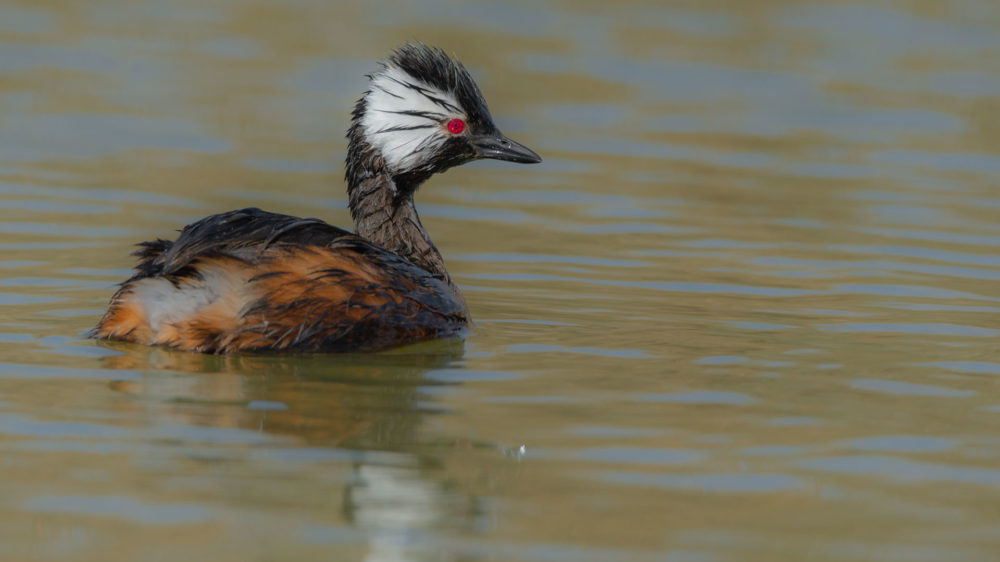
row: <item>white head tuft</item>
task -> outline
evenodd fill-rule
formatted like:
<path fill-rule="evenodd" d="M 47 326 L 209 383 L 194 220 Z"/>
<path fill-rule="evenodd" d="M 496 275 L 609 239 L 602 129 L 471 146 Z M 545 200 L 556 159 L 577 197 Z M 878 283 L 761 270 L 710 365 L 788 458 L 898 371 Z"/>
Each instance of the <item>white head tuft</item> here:
<path fill-rule="evenodd" d="M 403 45 L 382 62 L 382 69 L 371 76 L 369 89 L 354 107 L 349 135 L 346 176 L 351 194 L 372 178 L 390 175 L 392 189 L 399 188 L 398 198 L 410 195 L 431 175 L 479 158 L 488 158 L 525 163 L 540 162 L 537 154 L 504 136 L 496 127 L 480 90 L 465 67 L 442 50 L 417 43 Z"/>
<path fill-rule="evenodd" d="M 436 87 L 412 75 L 389 61 L 382 71 L 372 76 L 370 88 L 365 97 L 365 110 L 361 120 L 365 140 L 380 151 L 386 164 L 391 170 L 398 171 L 415 168 L 431 157 L 451 136 L 445 125 L 452 119 L 468 120 L 466 115 L 453 92 Z"/>

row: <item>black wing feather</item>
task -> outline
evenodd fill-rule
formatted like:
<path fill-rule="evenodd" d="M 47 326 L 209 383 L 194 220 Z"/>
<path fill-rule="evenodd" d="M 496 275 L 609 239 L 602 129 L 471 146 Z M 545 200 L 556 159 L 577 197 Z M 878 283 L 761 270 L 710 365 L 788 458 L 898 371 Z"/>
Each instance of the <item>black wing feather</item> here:
<path fill-rule="evenodd" d="M 183 228 L 177 239 L 171 242 L 160 239 L 140 244 L 141 248 L 137 253 L 141 261 L 138 267 L 140 277 L 176 274 L 198 257 L 230 252 L 249 247 L 258 247 L 262 251 L 272 244 L 278 242 L 327 247 L 337 241 L 356 241 L 363 244 L 362 240 L 346 230 L 335 227 L 318 219 L 302 218 L 264 211 L 258 208 L 247 208 L 209 216 Z"/>

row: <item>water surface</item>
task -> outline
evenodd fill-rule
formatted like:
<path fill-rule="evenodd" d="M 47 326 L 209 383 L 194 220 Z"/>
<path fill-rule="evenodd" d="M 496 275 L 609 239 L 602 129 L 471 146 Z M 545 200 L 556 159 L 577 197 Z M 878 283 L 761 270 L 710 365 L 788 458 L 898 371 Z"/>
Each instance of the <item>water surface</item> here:
<path fill-rule="evenodd" d="M 1000 546 L 1000 322 L 1000 194 L 1000 12 L 992 2 L 807 2 L 677 3 L 643 2 L 367 4 L 363 9 L 313 2 L 8 2 L 0 5 L 0 532 L 5 559 L 60 560 L 671 560 L 993 560 Z M 368 356 L 207 356 L 84 339 L 130 267 L 132 243 L 161 236 L 207 214 L 250 205 L 349 224 L 341 172 L 349 112 L 377 58 L 413 37 L 457 53 L 476 76 L 502 129 L 546 158 L 539 167 L 479 162 L 434 178 L 417 195 L 422 217 L 468 299 L 478 327 L 465 342 L 439 342 Z"/>

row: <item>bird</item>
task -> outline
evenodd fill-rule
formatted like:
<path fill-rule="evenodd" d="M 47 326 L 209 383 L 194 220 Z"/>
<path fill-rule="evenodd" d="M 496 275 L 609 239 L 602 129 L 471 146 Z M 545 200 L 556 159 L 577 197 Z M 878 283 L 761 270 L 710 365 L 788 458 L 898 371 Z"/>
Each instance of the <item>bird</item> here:
<path fill-rule="evenodd" d="M 251 352 L 370 352 L 444 337 L 461 337 L 471 324 L 467 304 L 420 220 L 414 202 L 415 191 L 432 175 L 477 159 L 493 159 L 517 163 L 541 163 L 539 154 L 502 134 L 493 121 L 483 94 L 463 64 L 440 48 L 408 42 L 392 51 L 369 77 L 368 88 L 354 106 L 349 127 L 345 177 L 354 233 L 314 218 L 300 218 L 251 207 L 212 215 L 185 226 L 175 240 L 158 239 L 140 243 L 133 276 L 120 285 L 90 336 L 100 340 L 114 340 L 216 354 Z"/>

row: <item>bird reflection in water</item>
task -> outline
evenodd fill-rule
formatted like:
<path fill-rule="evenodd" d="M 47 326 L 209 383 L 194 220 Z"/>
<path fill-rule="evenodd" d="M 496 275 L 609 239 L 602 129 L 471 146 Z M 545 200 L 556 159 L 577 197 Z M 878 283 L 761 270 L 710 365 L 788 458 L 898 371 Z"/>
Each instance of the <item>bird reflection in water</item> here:
<path fill-rule="evenodd" d="M 151 425 L 221 428 L 253 431 L 276 439 L 267 441 L 265 447 L 309 453 L 329 453 L 330 471 L 343 471 L 343 494 L 328 502 L 358 535 L 349 541 L 367 543 L 366 560 L 458 560 L 447 544 L 429 538 L 442 532 L 475 530 L 487 516 L 472 483 L 455 486 L 455 476 L 448 473 L 448 456 L 483 451 L 502 463 L 512 462 L 493 445 L 446 438 L 421 428 L 427 417 L 444 413 L 429 389 L 447 384 L 425 379 L 426 372 L 451 366 L 463 355 L 463 341 L 432 341 L 391 353 L 328 356 L 247 355 L 215 356 L 115 343 L 105 344 L 123 354 L 105 358 L 106 367 L 142 373 L 134 379 L 112 381 L 111 389 L 137 398 L 119 402 L 148 418 Z"/>

